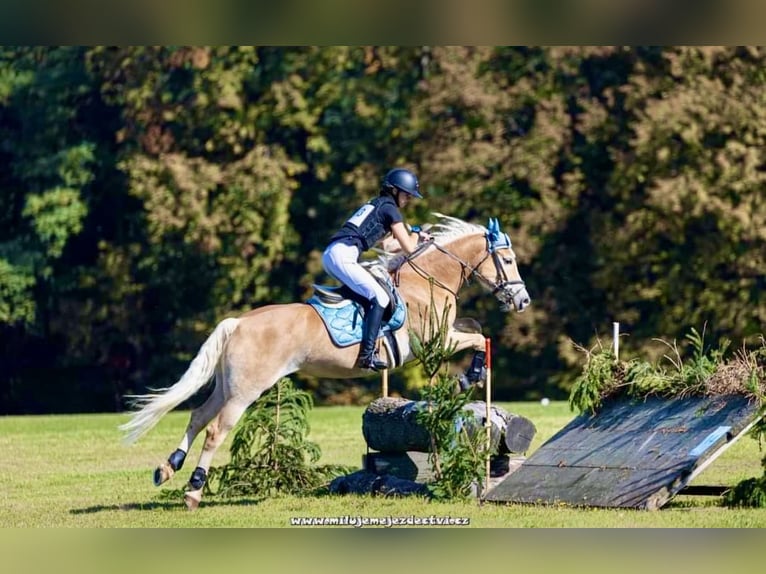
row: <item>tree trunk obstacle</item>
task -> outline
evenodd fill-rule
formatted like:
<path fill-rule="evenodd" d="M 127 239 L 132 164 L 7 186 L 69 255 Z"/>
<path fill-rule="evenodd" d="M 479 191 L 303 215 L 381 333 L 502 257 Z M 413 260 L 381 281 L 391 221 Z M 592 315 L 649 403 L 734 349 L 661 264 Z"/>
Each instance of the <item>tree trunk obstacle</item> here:
<path fill-rule="evenodd" d="M 417 411 L 427 408 L 427 403 L 421 401 L 417 402 L 401 398 L 383 397 L 372 402 L 364 412 L 362 425 L 363 435 L 369 449 L 376 452 L 368 452 L 363 461 L 364 469 L 347 476 L 336 478 L 330 486 L 330 490 L 337 493 L 370 493 L 388 495 L 428 494 L 425 484 L 434 480 L 433 469 L 429 457 L 431 442 L 428 430 L 417 422 Z M 495 483 L 517 469 L 524 460 L 524 456 L 510 456 L 526 453 L 536 432 L 535 426 L 526 418 L 510 413 L 499 407 L 491 406 L 491 446 L 494 453 L 490 461 L 490 475 Z M 472 434 L 485 432 L 486 403 L 475 400 L 464 407 L 470 415 L 466 430 Z"/>
<path fill-rule="evenodd" d="M 384 453 L 397 453 L 411 451 L 430 453 L 431 443 L 428 430 L 417 422 L 417 412 L 428 407 L 424 401 L 417 402 L 401 398 L 383 397 L 372 402 L 365 411 L 362 418 L 363 435 L 369 448 Z M 491 406 L 491 450 L 501 454 L 513 453 L 522 454 L 527 451 L 536 432 L 535 426 L 528 419 L 508 412 L 496 406 Z M 467 404 L 464 409 L 473 416 L 469 419 L 467 431 L 472 435 L 483 432 L 486 415 L 486 404 L 481 401 L 474 401 Z"/>

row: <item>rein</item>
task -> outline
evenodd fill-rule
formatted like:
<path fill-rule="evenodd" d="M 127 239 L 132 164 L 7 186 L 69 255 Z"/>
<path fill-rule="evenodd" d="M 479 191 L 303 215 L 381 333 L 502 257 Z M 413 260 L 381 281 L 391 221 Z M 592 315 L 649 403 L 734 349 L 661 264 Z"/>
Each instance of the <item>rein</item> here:
<path fill-rule="evenodd" d="M 484 283 L 491 289 L 493 295 L 509 286 L 524 285 L 524 281 L 508 279 L 499 256 L 488 240 L 485 256 L 473 267 L 465 261 L 434 241 L 431 240 L 422 244 L 404 259 L 403 263 L 406 263 L 422 277 L 431 281 L 454 296 L 456 301 L 460 299 L 458 294 L 464 282 L 470 281 L 470 277 L 476 276 L 480 282 Z M 431 245 L 461 265 L 461 279 L 455 291 L 415 264 L 413 260 L 422 254 Z M 497 272 L 496 279 L 494 283 L 481 274 L 477 270 L 491 255 Z M 399 286 L 399 274 L 401 269 L 401 265 L 396 269 L 395 284 Z"/>
<path fill-rule="evenodd" d="M 457 301 L 459 298 L 458 292 L 465 280 L 465 269 L 470 267 L 467 263 L 439 245 L 432 240 L 421 244 L 415 251 L 405 257 L 401 265 L 397 268 L 395 278 L 395 284 L 399 286 L 399 274 L 404 263 L 406 263 L 419 275 L 447 291 L 453 295 Z M 422 254 L 431 245 L 460 263 L 461 265 L 461 280 L 455 292 L 446 285 L 428 273 L 412 261 Z"/>

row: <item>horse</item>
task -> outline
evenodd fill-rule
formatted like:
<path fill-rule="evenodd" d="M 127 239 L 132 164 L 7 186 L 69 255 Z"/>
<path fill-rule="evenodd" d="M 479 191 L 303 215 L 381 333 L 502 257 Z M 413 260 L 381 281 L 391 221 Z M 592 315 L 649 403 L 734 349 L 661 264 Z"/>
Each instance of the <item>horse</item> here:
<path fill-rule="evenodd" d="M 196 436 L 206 427 L 204 444 L 184 495 L 186 507 L 192 511 L 199 506 L 205 481 L 215 453 L 249 406 L 283 377 L 299 371 L 313 377 L 346 379 L 370 375 L 372 371 L 355 368 L 359 344 L 339 346 L 330 338 L 328 329 L 316 309 L 305 302 L 262 306 L 219 322 L 179 380 L 170 387 L 131 397 L 134 411 L 130 420 L 119 427 L 125 434 L 125 442 L 130 445 L 156 425 L 163 416 L 196 393 L 214 377 L 215 386 L 206 401 L 192 411 L 185 433 L 177 448 L 154 472 L 153 480 L 156 487 L 170 479 L 182 466 Z M 446 318 L 448 347 L 455 353 L 469 348 L 483 352 L 486 338 L 474 329 L 462 330 L 455 324 L 459 292 L 466 282 L 475 279 L 497 298 L 504 311 L 522 311 L 532 302 L 521 277 L 509 235 L 501 231 L 498 219 L 490 219 L 487 227 L 436 213 L 437 222 L 428 228 L 432 237 L 410 255 L 384 247 L 373 264 L 396 283 L 396 293 L 407 306 L 406 319 L 392 335 L 399 351 L 401 365 L 414 359 L 410 344 L 412 333 L 423 340 L 436 333 L 426 330 L 429 315 Z"/>

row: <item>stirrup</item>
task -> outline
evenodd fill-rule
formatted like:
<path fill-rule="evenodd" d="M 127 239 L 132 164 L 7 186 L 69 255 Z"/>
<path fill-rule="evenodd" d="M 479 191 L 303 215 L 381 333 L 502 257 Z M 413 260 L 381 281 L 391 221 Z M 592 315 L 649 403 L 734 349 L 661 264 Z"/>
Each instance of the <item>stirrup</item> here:
<path fill-rule="evenodd" d="M 365 369 L 369 370 L 380 371 L 388 368 L 388 363 L 383 361 L 374 353 L 367 356 L 358 356 L 356 363 L 357 368 Z"/>

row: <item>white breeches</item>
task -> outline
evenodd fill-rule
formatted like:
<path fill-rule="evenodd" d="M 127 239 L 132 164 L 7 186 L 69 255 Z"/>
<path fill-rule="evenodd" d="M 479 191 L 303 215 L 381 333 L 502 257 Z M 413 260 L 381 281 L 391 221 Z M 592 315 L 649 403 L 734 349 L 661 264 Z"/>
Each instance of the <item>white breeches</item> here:
<path fill-rule="evenodd" d="M 360 250 L 355 246 L 351 246 L 340 242 L 334 242 L 324 251 L 322 259 L 325 270 L 333 277 L 370 301 L 375 300 L 380 306 L 385 307 L 389 304 L 390 299 L 387 293 L 378 283 L 371 274 L 364 269 L 359 263 Z"/>

